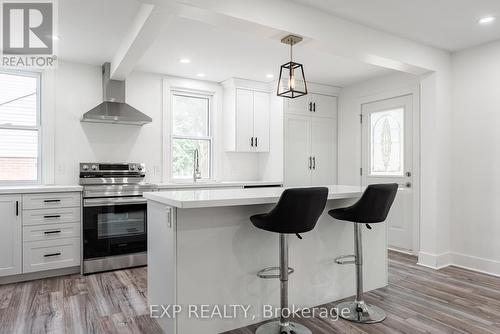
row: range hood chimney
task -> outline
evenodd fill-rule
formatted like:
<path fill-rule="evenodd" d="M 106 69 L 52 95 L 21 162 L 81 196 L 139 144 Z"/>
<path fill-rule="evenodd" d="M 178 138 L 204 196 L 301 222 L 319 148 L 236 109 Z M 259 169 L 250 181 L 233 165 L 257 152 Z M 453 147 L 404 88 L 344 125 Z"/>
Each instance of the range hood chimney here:
<path fill-rule="evenodd" d="M 103 102 L 87 112 L 81 117 L 81 122 L 104 123 L 124 124 L 141 126 L 147 123 L 152 122 L 152 118 L 129 105 L 125 103 L 125 81 L 111 80 L 110 77 L 110 63 L 108 62 L 102 65 L 102 72 L 103 76 L 102 80 L 103 90 Z"/>

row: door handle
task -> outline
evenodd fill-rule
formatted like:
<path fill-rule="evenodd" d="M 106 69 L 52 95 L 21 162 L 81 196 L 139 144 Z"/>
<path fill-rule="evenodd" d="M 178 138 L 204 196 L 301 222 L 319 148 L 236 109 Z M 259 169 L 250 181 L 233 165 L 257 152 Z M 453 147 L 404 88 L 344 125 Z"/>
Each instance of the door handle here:
<path fill-rule="evenodd" d="M 259 146 L 258 145 L 258 137 L 255 137 L 255 147 Z"/>
<path fill-rule="evenodd" d="M 16 201 L 15 212 L 16 210 L 16 216 L 19 216 L 19 201 Z"/>
<path fill-rule="evenodd" d="M 411 177 L 412 173 L 411 175 L 411 172 L 407 171 L 405 174 L 406 177 Z"/>
<path fill-rule="evenodd" d="M 309 102 L 309 111 L 312 112 L 312 102 Z"/>
<path fill-rule="evenodd" d="M 316 106 L 314 101 L 313 106 L 313 112 L 316 112 Z"/>
<path fill-rule="evenodd" d="M 251 138 L 251 147 L 255 146 L 254 145 L 254 140 L 252 136 Z"/>
<path fill-rule="evenodd" d="M 309 168 L 311 171 L 312 167 L 312 157 L 309 157 Z"/>
<path fill-rule="evenodd" d="M 312 169 L 315 170 L 316 162 L 315 157 L 312 158 L 313 164 Z"/>
<path fill-rule="evenodd" d="M 44 216 L 44 219 L 57 219 L 61 217 L 60 215 L 48 215 Z"/>

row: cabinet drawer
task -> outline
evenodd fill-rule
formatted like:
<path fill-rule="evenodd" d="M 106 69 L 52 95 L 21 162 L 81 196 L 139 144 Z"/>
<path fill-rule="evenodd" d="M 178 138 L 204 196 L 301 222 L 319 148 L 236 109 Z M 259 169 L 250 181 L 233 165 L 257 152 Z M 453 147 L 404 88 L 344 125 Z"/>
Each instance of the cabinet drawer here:
<path fill-rule="evenodd" d="M 52 240 L 64 238 L 78 238 L 80 235 L 80 223 L 66 223 L 64 224 L 47 224 L 31 226 L 25 226 L 23 229 L 23 242 L 27 242 L 48 240 Z"/>
<path fill-rule="evenodd" d="M 35 210 L 23 210 L 23 226 L 32 225 L 46 224 L 63 223 L 69 223 L 80 222 L 80 207 L 74 207 L 72 208 L 43 209 Z"/>
<path fill-rule="evenodd" d="M 53 193 L 35 194 L 31 194 L 23 195 L 23 209 L 43 209 L 47 208 L 70 207 L 79 207 L 81 204 L 80 193 L 76 193 Z"/>
<path fill-rule="evenodd" d="M 23 244 L 23 272 L 25 273 L 62 268 L 67 267 L 78 266 L 80 263 L 80 238 L 67 238 L 63 239 L 42 241 L 27 242 Z"/>

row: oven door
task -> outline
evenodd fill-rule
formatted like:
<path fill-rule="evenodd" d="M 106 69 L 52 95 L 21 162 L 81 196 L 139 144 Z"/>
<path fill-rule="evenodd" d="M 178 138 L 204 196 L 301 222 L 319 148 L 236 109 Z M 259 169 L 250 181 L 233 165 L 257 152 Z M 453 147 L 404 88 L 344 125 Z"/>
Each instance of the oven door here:
<path fill-rule="evenodd" d="M 147 248 L 147 207 L 146 200 L 141 197 L 123 197 L 119 198 L 93 198 L 84 200 L 83 219 L 83 260 L 125 254 L 146 252 Z"/>

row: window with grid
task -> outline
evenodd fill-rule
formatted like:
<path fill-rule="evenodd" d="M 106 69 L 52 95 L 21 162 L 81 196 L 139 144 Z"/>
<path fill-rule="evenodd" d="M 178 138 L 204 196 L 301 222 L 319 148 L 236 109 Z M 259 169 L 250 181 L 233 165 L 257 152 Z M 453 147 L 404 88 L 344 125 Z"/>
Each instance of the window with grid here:
<path fill-rule="evenodd" d="M 37 183 L 40 179 L 40 83 L 40 77 L 38 73 L 30 73 L 4 72 L 0 71 L 0 183 Z"/>
<path fill-rule="evenodd" d="M 199 169 L 203 179 L 209 179 L 211 175 L 212 151 L 211 116 L 211 96 L 206 95 L 190 94 L 182 92 L 172 92 L 172 145 L 171 149 L 172 155 L 172 170 L 171 175 L 172 179 L 192 179 L 194 170 L 194 151 L 198 148 L 199 156 Z"/>

